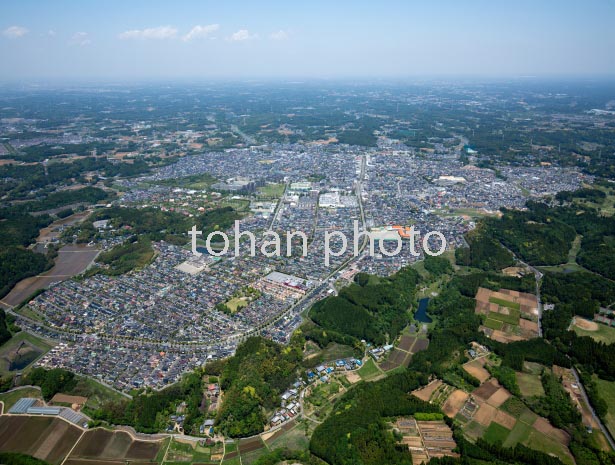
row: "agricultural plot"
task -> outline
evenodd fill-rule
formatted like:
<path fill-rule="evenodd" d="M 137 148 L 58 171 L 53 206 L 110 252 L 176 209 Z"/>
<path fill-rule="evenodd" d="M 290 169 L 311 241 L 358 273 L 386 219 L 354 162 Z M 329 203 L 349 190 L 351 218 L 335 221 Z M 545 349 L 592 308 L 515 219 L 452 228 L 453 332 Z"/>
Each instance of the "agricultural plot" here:
<path fill-rule="evenodd" d="M 121 431 L 115 431 L 115 432 L 100 428 L 96 428 L 85 432 L 84 435 L 70 455 L 70 459 L 82 459 L 108 461 L 118 460 L 121 461 L 153 461 L 156 457 L 159 450 L 162 444 L 161 440 L 156 441 L 134 440 L 128 433 Z"/>
<path fill-rule="evenodd" d="M 493 421 L 486 430 L 483 437 L 487 442 L 494 443 L 503 443 L 511 431 L 503 426 Z"/>
<path fill-rule="evenodd" d="M 544 390 L 539 376 L 532 374 L 517 372 L 516 375 L 517 383 L 523 397 L 544 396 Z"/>
<path fill-rule="evenodd" d="M 427 349 L 429 345 L 429 340 L 427 339 L 418 339 L 415 343 L 411 350 L 411 353 L 414 354 Z"/>
<path fill-rule="evenodd" d="M 554 427 L 544 418 L 540 417 L 529 409 L 521 400 L 513 396 L 494 379 L 490 379 L 474 390 L 460 410 L 456 418 L 464 424 L 463 429 L 465 435 L 472 439 L 482 438 L 491 443 L 499 442 L 505 447 L 514 447 L 517 443 L 556 455 L 565 463 L 570 463 L 570 453 L 567 447 L 570 439 L 566 432 Z M 519 373 L 531 377 L 538 376 L 534 374 Z M 534 446 L 537 441 L 541 443 L 540 447 Z M 526 393 L 530 388 L 525 385 Z M 534 385 L 530 387 L 536 389 Z"/>
<path fill-rule="evenodd" d="M 482 383 L 483 383 L 489 379 L 491 375 L 484 367 L 482 363 L 478 360 L 474 360 L 463 365 L 463 369 L 468 373 L 473 376 L 477 379 Z"/>
<path fill-rule="evenodd" d="M 400 341 L 398 345 L 398 348 L 404 351 L 409 352 L 416 340 L 416 337 L 404 334 L 400 339 Z"/>
<path fill-rule="evenodd" d="M 483 324 L 480 329 L 490 338 L 503 343 L 529 339 L 538 336 L 538 304 L 536 296 L 505 289 L 498 291 L 493 291 L 483 288 L 479 288 L 475 297 L 476 302 L 475 313 L 483 315 Z"/>
<path fill-rule="evenodd" d="M 211 446 L 196 442 L 174 438 L 168 446 L 166 453 L 165 463 L 188 463 L 216 461 L 219 462 L 222 458 L 224 454 L 224 446 L 222 443 L 211 445 Z"/>
<path fill-rule="evenodd" d="M 30 455 L 55 465 L 59 465 L 65 458 L 82 433 L 81 429 L 61 419 L 49 417 L 19 416 L 0 416 L 0 451 L 7 452 L 18 452 Z"/>
<path fill-rule="evenodd" d="M 408 353 L 398 349 L 397 347 L 391 351 L 386 361 L 380 364 L 380 368 L 384 371 L 389 371 L 399 367 L 403 365 L 407 366 L 409 362 L 410 356 Z"/>
<path fill-rule="evenodd" d="M 437 457 L 449 456 L 456 457 L 459 455 L 452 451 L 456 446 L 451 429 L 446 424 L 444 421 L 417 421 L 413 418 L 398 418 L 393 427 L 398 430 L 402 436 L 401 442 L 408 447 L 411 453 L 414 465 L 418 465 L 429 462 L 430 458 Z"/>

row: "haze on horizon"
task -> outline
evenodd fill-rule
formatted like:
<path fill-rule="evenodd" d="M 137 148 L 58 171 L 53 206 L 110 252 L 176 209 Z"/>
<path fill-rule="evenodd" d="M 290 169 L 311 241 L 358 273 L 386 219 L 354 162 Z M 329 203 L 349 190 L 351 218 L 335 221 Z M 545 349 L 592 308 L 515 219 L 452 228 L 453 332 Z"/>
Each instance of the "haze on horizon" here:
<path fill-rule="evenodd" d="M 293 2 L 205 1 L 129 1 L 83 2 L 70 0 L 55 2 L 24 0 L 0 5 L 0 61 L 2 65 L 2 80 L 138 79 L 309 78 L 440 76 L 598 76 L 612 78 L 615 74 L 615 0 L 498 2 L 484 0 L 460 1 L 313 1 L 298 5 Z"/>

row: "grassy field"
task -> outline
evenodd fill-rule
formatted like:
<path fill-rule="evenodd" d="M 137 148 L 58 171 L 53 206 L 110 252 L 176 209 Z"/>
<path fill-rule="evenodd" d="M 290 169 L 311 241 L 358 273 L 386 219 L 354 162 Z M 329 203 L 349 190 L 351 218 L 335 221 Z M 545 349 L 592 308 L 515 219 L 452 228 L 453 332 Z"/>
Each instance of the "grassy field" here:
<path fill-rule="evenodd" d="M 489 426 L 485 432 L 484 437 L 483 435 L 484 440 L 493 444 L 497 442 L 502 443 L 504 442 L 511 431 L 503 426 L 493 421 Z"/>
<path fill-rule="evenodd" d="M 497 330 L 501 330 L 504 324 L 502 321 L 499 321 L 491 318 L 487 318 L 484 322 L 484 326 L 491 329 Z"/>
<path fill-rule="evenodd" d="M 488 318 L 491 319 L 514 325 L 518 325 L 520 317 L 520 311 L 515 309 L 510 308 L 510 314 L 506 315 L 495 312 L 489 312 Z"/>
<path fill-rule="evenodd" d="M 286 432 L 267 445 L 272 450 L 279 448 L 287 448 L 293 450 L 304 450 L 308 448 L 309 444 L 309 437 L 305 433 L 305 428 L 301 425 L 297 425 L 296 427 Z"/>
<path fill-rule="evenodd" d="M 522 443 L 527 440 L 530 434 L 533 429 L 530 425 L 521 421 L 517 421 L 510 433 L 503 442 L 504 447 L 514 447 L 517 443 Z"/>
<path fill-rule="evenodd" d="M 200 190 L 205 189 L 209 187 L 217 181 L 214 177 L 206 173 L 188 176 L 181 178 L 177 178 L 165 180 L 157 181 L 153 184 L 155 184 L 182 187 L 190 189 Z"/>
<path fill-rule="evenodd" d="M 128 399 L 121 394 L 89 377 L 79 377 L 76 386 L 70 392 L 66 392 L 66 394 L 83 396 L 88 398 L 84 408 L 84 413 L 90 413 L 100 407 L 101 404 L 108 401 L 119 401 L 117 400 Z"/>
<path fill-rule="evenodd" d="M 588 331 L 578 327 L 577 325 L 573 325 L 574 331 L 580 336 L 588 336 L 593 338 L 594 340 L 608 344 L 611 344 L 615 343 L 615 327 L 610 327 L 601 323 L 597 323 L 598 325 L 598 331 Z"/>
<path fill-rule="evenodd" d="M 23 372 L 38 358 L 50 350 L 53 344 L 24 331 L 20 331 L 0 348 L 0 377 L 10 373 L 9 368 L 9 363 L 8 358 L 13 359 L 13 363 L 19 366 L 13 370 Z M 15 359 L 15 351 L 22 346 L 23 358 Z"/>
<path fill-rule="evenodd" d="M 233 314 L 237 312 L 238 310 L 247 306 L 248 304 L 247 300 L 242 299 L 238 297 L 234 297 L 227 301 L 225 304 L 230 310 Z"/>
<path fill-rule="evenodd" d="M 284 192 L 285 188 L 285 184 L 281 183 L 279 184 L 268 184 L 260 188 L 258 188 L 258 192 L 261 196 L 266 197 L 273 198 L 277 198 L 281 197 Z"/>
<path fill-rule="evenodd" d="M 352 357 L 354 353 L 353 348 L 349 346 L 335 343 L 330 343 L 327 347 L 323 349 L 319 355 L 323 361 L 331 361 L 345 358 Z"/>
<path fill-rule="evenodd" d="M 490 303 L 494 303 L 502 307 L 505 307 L 516 310 L 520 310 L 520 304 L 518 303 L 505 300 L 494 297 L 490 297 L 489 300 Z"/>
<path fill-rule="evenodd" d="M 594 378 L 598 385 L 600 395 L 606 402 L 608 406 L 608 412 L 606 416 L 606 426 L 613 436 L 615 433 L 615 382 L 613 382 L 602 380 L 595 376 Z"/>
<path fill-rule="evenodd" d="M 27 388 L 19 389 L 11 392 L 1 393 L 0 396 L 0 401 L 4 401 L 4 412 L 8 411 L 18 400 L 24 397 L 42 398 L 40 389 L 27 387 Z"/>
<path fill-rule="evenodd" d="M 358 371 L 359 376 L 364 380 L 372 378 L 380 374 L 381 373 L 371 357 Z"/>
<path fill-rule="evenodd" d="M 529 447 L 546 453 L 555 455 L 564 463 L 568 465 L 574 465 L 574 461 L 567 450 L 566 446 L 535 430 L 532 430 L 525 444 Z"/>
<path fill-rule="evenodd" d="M 531 374 L 516 372 L 517 383 L 521 392 L 524 397 L 540 396 L 544 396 L 544 390 L 539 376 Z"/>

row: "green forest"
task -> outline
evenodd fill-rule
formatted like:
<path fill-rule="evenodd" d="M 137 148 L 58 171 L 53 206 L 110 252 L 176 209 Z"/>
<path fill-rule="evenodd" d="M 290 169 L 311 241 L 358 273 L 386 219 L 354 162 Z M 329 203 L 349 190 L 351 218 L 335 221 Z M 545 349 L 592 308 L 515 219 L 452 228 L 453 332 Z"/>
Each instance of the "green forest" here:
<path fill-rule="evenodd" d="M 359 339 L 364 339 L 379 345 L 395 339 L 409 321 L 408 311 L 414 299 L 415 289 L 420 279 L 418 273 L 413 268 L 405 268 L 390 277 L 378 279 L 373 281 L 361 279 L 361 274 L 357 274 L 357 280 L 360 284 L 354 283 L 342 289 L 337 296 L 328 297 L 316 303 L 311 309 L 310 318 L 321 327 L 326 330 L 332 330 Z"/>

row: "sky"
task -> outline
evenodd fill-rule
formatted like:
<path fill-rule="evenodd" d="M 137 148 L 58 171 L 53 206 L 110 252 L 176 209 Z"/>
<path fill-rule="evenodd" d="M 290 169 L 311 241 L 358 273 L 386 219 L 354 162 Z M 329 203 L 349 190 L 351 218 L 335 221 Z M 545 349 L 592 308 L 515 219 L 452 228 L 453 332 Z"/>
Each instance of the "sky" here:
<path fill-rule="evenodd" d="M 198 0 L 190 1 L 90 0 L 68 1 L 3 0 L 0 4 L 0 80 L 66 80 L 70 79 L 113 80 L 297 78 L 401 78 L 415 76 L 598 76 L 615 77 L 615 0 L 490 0 L 389 0 L 266 1 Z"/>

